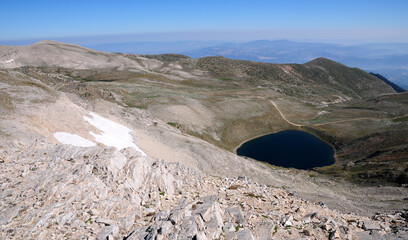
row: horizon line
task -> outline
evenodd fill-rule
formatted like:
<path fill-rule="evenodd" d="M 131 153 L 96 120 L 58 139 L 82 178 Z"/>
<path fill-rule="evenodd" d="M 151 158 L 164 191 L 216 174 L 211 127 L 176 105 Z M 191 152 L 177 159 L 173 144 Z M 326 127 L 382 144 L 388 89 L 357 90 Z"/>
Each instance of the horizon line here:
<path fill-rule="evenodd" d="M 108 43 L 155 42 L 175 42 L 186 41 L 209 42 L 242 42 L 240 43 L 262 40 L 274 41 L 279 40 L 285 40 L 297 42 L 325 43 L 347 45 L 353 45 L 373 43 L 408 43 L 408 35 L 398 35 L 392 36 L 385 32 L 381 35 L 379 31 L 374 35 L 370 34 L 362 35 L 351 30 L 343 29 L 339 29 L 335 31 L 331 30 L 316 30 L 312 31 L 302 30 L 298 31 L 288 30 L 258 30 L 227 30 L 223 31 L 217 30 L 189 31 L 174 31 L 152 32 L 121 33 L 107 34 L 78 35 L 56 36 L 48 36 L 17 38 L 0 38 L 0 44 L 6 43 L 11 44 L 20 43 L 32 43 L 44 40 L 53 40 L 57 41 L 83 45 L 92 45 Z"/>
<path fill-rule="evenodd" d="M 210 43 L 208 42 L 221 43 L 247 43 L 261 41 L 267 41 L 272 42 L 285 41 L 299 43 L 307 43 L 328 44 L 348 46 L 358 45 L 375 44 L 408 44 L 408 42 L 400 41 L 354 41 L 350 40 L 348 44 L 343 41 L 310 39 L 301 39 L 279 38 L 262 38 L 250 40 L 222 40 L 214 39 L 202 40 L 190 39 L 168 40 L 122 40 L 118 41 L 118 40 L 85 43 L 87 38 L 99 38 L 105 36 L 113 36 L 115 37 L 120 35 L 93 35 L 91 36 L 65 37 L 36 38 L 0 40 L 0 45 L 11 46 L 22 46 L 34 44 L 43 41 L 53 41 L 84 46 L 94 46 L 108 44 L 116 44 L 139 43 L 171 43 L 194 42 L 203 42 Z"/>

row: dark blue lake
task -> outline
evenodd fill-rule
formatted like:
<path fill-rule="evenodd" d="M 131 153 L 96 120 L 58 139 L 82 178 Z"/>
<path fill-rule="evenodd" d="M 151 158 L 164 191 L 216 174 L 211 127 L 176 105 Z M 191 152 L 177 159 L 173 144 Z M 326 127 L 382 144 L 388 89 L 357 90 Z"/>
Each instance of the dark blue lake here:
<path fill-rule="evenodd" d="M 307 169 L 331 165 L 335 162 L 334 155 L 334 151 L 332 147 L 318 138 L 308 133 L 295 130 L 288 130 L 259 137 L 244 143 L 237 150 L 237 154 L 241 156 L 245 156 L 277 166 L 300 169 Z"/>

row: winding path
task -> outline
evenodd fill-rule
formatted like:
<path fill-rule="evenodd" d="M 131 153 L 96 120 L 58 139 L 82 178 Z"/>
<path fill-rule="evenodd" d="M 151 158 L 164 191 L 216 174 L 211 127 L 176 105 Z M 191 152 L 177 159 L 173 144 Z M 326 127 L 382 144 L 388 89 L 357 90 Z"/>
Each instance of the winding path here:
<path fill-rule="evenodd" d="M 302 127 L 302 125 L 294 123 L 288 120 L 283 114 L 279 108 L 276 103 L 271 100 L 270 101 L 272 104 L 278 111 L 283 119 L 288 123 L 294 126 L 298 127 Z"/>
<path fill-rule="evenodd" d="M 365 120 L 380 120 L 378 121 L 385 120 L 392 120 L 404 117 L 408 117 L 408 114 L 406 114 L 404 115 L 392 118 L 360 118 L 348 119 L 336 121 L 323 123 L 313 124 L 313 126 L 317 126 L 333 124 L 338 123 L 354 121 Z"/>
<path fill-rule="evenodd" d="M 315 126 L 328 125 L 333 124 L 347 122 L 363 120 L 383 120 L 385 119 L 375 118 L 355 118 L 353 119 L 349 119 L 341 120 L 337 121 L 329 122 L 314 124 L 312 125 Z"/>

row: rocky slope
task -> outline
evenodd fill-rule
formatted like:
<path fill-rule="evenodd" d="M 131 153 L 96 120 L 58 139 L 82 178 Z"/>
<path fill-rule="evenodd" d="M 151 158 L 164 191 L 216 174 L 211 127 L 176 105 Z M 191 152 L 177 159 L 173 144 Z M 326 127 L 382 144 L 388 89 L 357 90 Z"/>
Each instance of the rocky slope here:
<path fill-rule="evenodd" d="M 253 182 L 245 177 L 231 178 L 214 177 L 199 173 L 178 163 L 167 163 L 161 160 L 156 161 L 130 148 L 119 151 L 115 149 L 102 147 L 82 148 L 64 145 L 52 146 L 45 143 L 39 143 L 21 152 L 3 152 L 1 178 L 1 202 L 0 235 L 2 239 L 193 239 L 285 239 L 289 238 L 334 239 L 393 239 L 406 237 L 405 233 L 407 212 L 403 212 L 387 215 L 377 215 L 372 219 L 351 214 L 343 214 L 329 209 L 322 203 L 309 202 L 294 196 L 286 191 Z"/>

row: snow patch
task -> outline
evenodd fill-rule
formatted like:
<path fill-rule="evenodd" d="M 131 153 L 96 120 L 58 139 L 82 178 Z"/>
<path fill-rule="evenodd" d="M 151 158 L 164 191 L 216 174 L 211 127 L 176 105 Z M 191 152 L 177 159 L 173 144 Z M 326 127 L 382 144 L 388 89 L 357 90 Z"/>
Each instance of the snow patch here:
<path fill-rule="evenodd" d="M 14 59 L 8 59 L 10 60 L 6 60 L 5 63 L 10 63 L 14 62 Z"/>
<path fill-rule="evenodd" d="M 56 139 L 61 143 L 63 144 L 67 144 L 80 147 L 89 147 L 96 146 L 96 143 L 93 142 L 75 134 L 73 134 L 65 132 L 57 132 L 53 134 Z"/>
<path fill-rule="evenodd" d="M 88 114 L 92 117 L 83 116 L 84 120 L 93 126 L 99 129 L 103 133 L 99 134 L 95 133 L 92 131 L 88 131 L 94 138 L 96 142 L 109 146 L 115 147 L 119 150 L 129 147 L 133 148 L 144 156 L 147 156 L 140 148 L 135 145 L 132 135 L 129 134 L 132 130 L 122 125 L 100 116 L 94 113 L 90 112 Z M 56 139 L 63 144 L 67 144 L 80 147 L 89 147 L 96 146 L 96 143 L 79 136 L 78 135 L 65 132 L 57 132 L 53 134 Z"/>
<path fill-rule="evenodd" d="M 84 116 L 83 118 L 89 123 L 103 132 L 101 134 L 97 134 L 91 131 L 89 132 L 95 139 L 95 141 L 101 143 L 105 145 L 114 147 L 120 150 L 124 148 L 130 147 L 134 148 L 143 155 L 147 155 L 133 143 L 133 137 L 129 134 L 132 130 L 122 125 L 102 117 L 94 113 L 90 112 L 89 114 L 92 118 Z"/>

